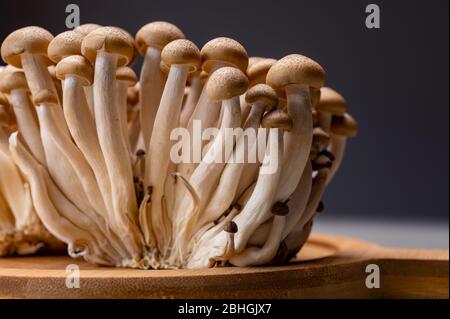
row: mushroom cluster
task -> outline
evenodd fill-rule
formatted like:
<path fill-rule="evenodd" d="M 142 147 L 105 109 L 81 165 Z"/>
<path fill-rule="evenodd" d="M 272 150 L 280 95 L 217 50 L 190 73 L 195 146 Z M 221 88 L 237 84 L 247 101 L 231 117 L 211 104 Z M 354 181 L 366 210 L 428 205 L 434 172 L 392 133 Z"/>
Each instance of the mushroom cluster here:
<path fill-rule="evenodd" d="M 54 36 L 40 27 L 26 27 L 12 32 L 1 45 L 1 57 L 7 65 L 0 75 L 0 138 L 0 249 L 5 241 L 3 228 L 18 229 L 10 213 L 16 205 L 27 205 L 26 222 L 66 244 L 69 255 L 100 265 L 146 269 L 196 268 L 261 265 L 288 261 L 297 253 L 309 236 L 315 214 L 323 209 L 321 197 L 343 159 L 347 137 L 356 135 L 357 123 L 346 111 L 346 102 L 340 94 L 324 86 L 326 72 L 316 61 L 295 53 L 279 60 L 248 56 L 244 47 L 233 39 L 222 37 L 207 42 L 201 50 L 174 25 L 166 22 L 152 22 L 142 27 L 134 38 L 122 28 L 87 24 Z M 236 129 L 257 131 L 263 128 L 265 148 L 245 135 L 226 138 L 229 131 Z M 139 78 L 131 66 L 140 54 L 144 58 Z M 181 128 L 189 135 L 180 142 L 174 141 L 172 133 Z M 207 139 L 199 139 L 196 133 L 208 134 L 210 128 L 217 131 Z M 175 145 L 182 145 L 177 154 L 183 161 L 173 161 Z M 266 169 L 266 163 L 278 163 L 269 174 Z M 250 154 L 263 153 L 257 160 L 249 161 Z M 247 160 L 235 161 L 241 154 L 245 154 Z M 9 175 L 17 174 L 17 182 Z"/>

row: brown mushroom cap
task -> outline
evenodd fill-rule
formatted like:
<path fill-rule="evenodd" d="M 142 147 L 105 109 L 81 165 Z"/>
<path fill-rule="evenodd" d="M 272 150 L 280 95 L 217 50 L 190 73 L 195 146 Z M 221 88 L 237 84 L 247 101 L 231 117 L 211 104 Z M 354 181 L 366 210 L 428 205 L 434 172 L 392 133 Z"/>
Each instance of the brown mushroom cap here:
<path fill-rule="evenodd" d="M 327 87 L 323 87 L 320 91 L 321 93 L 319 103 L 315 106 L 318 111 L 323 112 L 330 113 L 334 115 L 342 116 L 345 112 L 347 107 L 346 102 L 343 96 L 334 90 Z"/>
<path fill-rule="evenodd" d="M 161 53 L 161 63 L 169 68 L 173 64 L 189 65 L 191 73 L 196 71 L 200 68 L 201 62 L 201 58 L 200 51 L 196 45 L 191 41 L 184 39 L 177 39 L 167 44 L 163 49 Z"/>
<path fill-rule="evenodd" d="M 273 206 L 271 211 L 272 213 L 273 214 L 277 216 L 284 216 L 288 215 L 289 211 L 289 208 L 287 204 L 285 203 L 280 202 L 276 202 Z"/>
<path fill-rule="evenodd" d="M 324 85 L 326 73 L 322 67 L 315 61 L 307 57 L 297 54 L 293 54 L 285 57 L 275 63 L 270 69 L 267 75 L 266 83 L 276 89 L 282 89 L 291 84 L 299 84 L 306 85 L 310 87 L 319 88 Z"/>
<path fill-rule="evenodd" d="M 332 133 L 337 135 L 349 137 L 353 137 L 357 135 L 358 131 L 358 125 L 356 121 L 350 114 L 346 113 L 342 116 L 332 116 L 331 131 Z"/>
<path fill-rule="evenodd" d="M 153 47 L 161 50 L 169 43 L 177 39 L 183 39 L 186 37 L 181 30 L 176 26 L 170 23 L 162 21 L 156 21 L 145 25 L 139 29 L 135 37 L 138 50 L 141 55 L 145 55 L 146 51 L 148 47 Z"/>
<path fill-rule="evenodd" d="M 10 95 L 11 90 L 16 90 L 20 89 L 29 90 L 28 84 L 24 72 L 20 69 L 12 67 L 7 67 L 4 71 L 0 73 L 0 91 Z"/>
<path fill-rule="evenodd" d="M 249 79 L 250 83 L 251 86 L 262 83 L 266 83 L 266 77 L 269 70 L 277 61 L 277 60 L 269 58 L 265 58 L 267 59 L 262 59 L 255 62 L 247 68 L 247 75 Z"/>
<path fill-rule="evenodd" d="M 234 234 L 238 232 L 238 228 L 237 224 L 233 221 L 231 221 L 227 223 L 224 229 L 224 231 L 229 233 Z"/>
<path fill-rule="evenodd" d="M 83 24 L 75 28 L 74 29 L 73 31 L 81 33 L 84 36 L 88 35 L 91 32 L 101 27 L 102 26 L 97 24 L 91 23 L 87 23 L 89 24 Z"/>
<path fill-rule="evenodd" d="M 206 85 L 206 92 L 209 98 L 213 100 L 226 100 L 240 95 L 244 93 L 247 89 L 249 84 L 248 80 L 246 76 L 243 72 L 236 68 L 232 67 L 223 67 L 214 72 L 210 77 Z"/>
<path fill-rule="evenodd" d="M 262 60 L 266 59 L 266 58 L 258 56 L 251 56 L 253 57 L 249 57 L 248 63 L 248 67 L 247 70 L 254 64 L 257 62 L 261 61 Z"/>
<path fill-rule="evenodd" d="M 136 85 L 137 81 L 138 81 L 137 76 L 133 69 L 129 67 L 123 66 L 124 67 L 119 67 L 116 71 L 116 77 L 117 81 L 123 81 L 128 83 L 128 86 L 132 87 Z"/>
<path fill-rule="evenodd" d="M 33 54 L 41 54 L 45 56 L 47 55 L 47 50 L 49 43 L 53 40 L 53 35 L 45 29 L 38 27 L 32 26 L 19 29 L 9 34 L 3 42 L 1 48 L 1 54 L 2 58 L 6 63 L 21 69 L 22 65 L 20 55 L 25 52 Z"/>
<path fill-rule="evenodd" d="M 82 54 L 94 65 L 96 57 L 98 51 L 104 51 L 118 55 L 118 66 L 128 65 L 133 61 L 135 54 L 134 42 L 130 35 L 126 32 L 119 28 L 113 27 L 101 27 L 94 30 L 87 35 L 83 40 L 81 50 Z"/>
<path fill-rule="evenodd" d="M 88 86 L 92 84 L 93 78 L 93 68 L 87 59 L 82 56 L 78 55 L 73 55 L 65 58 L 60 61 L 57 65 L 55 70 L 56 72 L 56 77 L 60 80 L 64 80 L 68 75 L 72 75 L 76 76 L 80 79 L 83 86 Z"/>
<path fill-rule="evenodd" d="M 42 104 L 57 105 L 58 103 L 58 97 L 52 90 L 44 89 L 32 96 L 34 105 L 38 106 Z"/>
<path fill-rule="evenodd" d="M 220 37 L 212 40 L 206 43 L 201 50 L 201 54 L 203 61 L 202 69 L 209 73 L 210 73 L 213 67 L 214 63 L 220 62 L 225 64 L 239 69 L 243 72 L 247 71 L 248 61 L 248 57 L 247 53 L 245 49 L 240 43 L 235 40 L 228 38 L 224 37 Z"/>
<path fill-rule="evenodd" d="M 279 109 L 275 109 L 264 116 L 261 123 L 261 126 L 265 128 L 277 128 L 289 131 L 292 129 L 293 123 L 292 119 L 287 112 L 284 111 Z"/>
<path fill-rule="evenodd" d="M 257 84 L 248 90 L 245 97 L 247 104 L 253 104 L 259 101 L 259 102 L 263 103 L 266 107 L 266 111 L 270 111 L 274 109 L 278 104 L 278 97 L 274 89 L 269 86 L 265 84 Z"/>
<path fill-rule="evenodd" d="M 81 33 L 73 31 L 67 31 L 57 35 L 50 43 L 47 50 L 48 56 L 53 62 L 58 63 L 62 59 L 68 56 L 75 55 L 81 55 L 81 47 L 83 39 L 86 36 Z"/>
<path fill-rule="evenodd" d="M 330 136 L 320 127 L 315 127 L 313 130 L 313 144 L 318 145 L 320 150 L 321 149 L 328 145 L 328 144 L 330 140 Z"/>
<path fill-rule="evenodd" d="M 137 82 L 136 85 L 132 86 L 129 87 L 127 91 L 127 104 L 131 105 L 132 106 L 136 105 L 139 101 L 139 87 Z"/>

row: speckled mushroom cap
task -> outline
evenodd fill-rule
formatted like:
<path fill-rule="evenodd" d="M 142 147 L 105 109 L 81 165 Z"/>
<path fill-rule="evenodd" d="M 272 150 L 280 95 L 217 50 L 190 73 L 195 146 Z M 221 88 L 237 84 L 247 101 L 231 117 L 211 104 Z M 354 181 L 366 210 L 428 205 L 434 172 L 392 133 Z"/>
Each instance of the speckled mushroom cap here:
<path fill-rule="evenodd" d="M 200 68 L 201 62 L 201 58 L 200 51 L 196 45 L 191 41 L 184 39 L 177 39 L 167 44 L 163 49 L 161 53 L 161 64 L 168 68 L 173 64 L 189 65 L 190 69 L 189 70 L 190 73 L 195 72 Z"/>
<path fill-rule="evenodd" d="M 296 84 L 306 85 L 310 87 L 319 88 L 324 85 L 326 73 L 322 67 L 318 63 L 311 59 L 302 55 L 297 54 L 293 54 L 285 57 L 275 63 L 270 69 L 267 75 L 266 82 L 276 90 L 285 88 L 287 85 Z"/>
<path fill-rule="evenodd" d="M 48 56 L 53 62 L 57 63 L 67 56 L 76 55 L 81 55 L 81 47 L 83 39 L 86 36 L 81 33 L 73 31 L 67 31 L 57 35 L 50 43 L 47 50 Z"/>
<path fill-rule="evenodd" d="M 101 27 L 100 25 L 92 23 L 86 23 L 88 24 L 83 24 L 75 28 L 73 31 L 81 33 L 84 36 L 88 35 L 91 32 Z"/>
<path fill-rule="evenodd" d="M 350 114 L 346 113 L 342 116 L 333 116 L 331 126 L 331 131 L 332 133 L 340 136 L 353 137 L 357 135 L 358 131 L 358 125 L 356 121 Z"/>
<path fill-rule="evenodd" d="M 232 67 L 223 67 L 214 72 L 209 78 L 206 85 L 206 92 L 208 96 L 211 100 L 225 100 L 229 99 L 233 97 L 239 96 L 244 93 L 247 89 L 249 84 L 248 80 L 246 76 L 243 72 L 236 68 Z"/>
<path fill-rule="evenodd" d="M 186 37 L 181 30 L 176 26 L 170 23 L 162 21 L 155 21 L 147 24 L 140 28 L 135 36 L 137 49 L 141 55 L 145 55 L 148 47 L 153 47 L 161 50 L 169 43 L 175 40 L 179 39 L 183 39 Z"/>
<path fill-rule="evenodd" d="M 131 87 L 136 85 L 137 81 L 138 81 L 137 76 L 133 69 L 129 67 L 123 66 L 124 67 L 119 67 L 116 71 L 116 77 L 117 81 L 121 81 L 125 82 Z"/>
<path fill-rule="evenodd" d="M 22 89 L 25 90 L 29 90 L 28 84 L 24 72 L 20 69 L 12 67 L 7 67 L 4 71 L 0 73 L 0 91 L 9 95 L 12 90 L 18 90 Z"/>
<path fill-rule="evenodd" d="M 247 71 L 248 61 L 248 55 L 244 47 L 240 43 L 235 40 L 228 38 L 224 37 L 220 37 L 212 40 L 206 43 L 201 50 L 202 60 L 203 58 L 203 63 L 202 67 L 205 72 L 210 73 L 212 69 L 214 64 L 219 62 L 239 69 L 243 72 Z"/>
<path fill-rule="evenodd" d="M 292 119 L 287 112 L 284 111 L 279 109 L 275 109 L 264 116 L 261 123 L 262 127 L 267 128 L 277 128 L 289 131 L 292 129 L 292 125 L 293 125 Z"/>
<path fill-rule="evenodd" d="M 67 57 L 63 59 L 57 64 L 56 69 L 56 76 L 59 80 L 63 80 L 69 75 L 73 75 L 80 79 L 82 85 L 87 86 L 91 85 L 93 80 L 93 68 L 87 59 L 82 56 L 78 55 L 73 55 Z"/>
<path fill-rule="evenodd" d="M 126 32 L 119 28 L 113 27 L 101 27 L 90 32 L 83 40 L 81 50 L 82 54 L 89 60 L 91 64 L 95 63 L 96 56 L 98 51 L 104 51 L 118 55 L 118 67 L 128 65 L 133 61 L 135 54 L 134 42 L 130 35 Z"/>
<path fill-rule="evenodd" d="M 278 97 L 274 89 L 269 86 L 265 84 L 257 84 L 248 90 L 245 97 L 247 104 L 253 104 L 258 101 L 262 103 L 266 106 L 266 111 L 270 111 L 274 109 L 278 104 Z"/>
<path fill-rule="evenodd" d="M 49 43 L 53 40 L 53 35 L 45 29 L 34 26 L 22 28 L 10 33 L 3 42 L 1 48 L 1 54 L 2 58 L 6 63 L 21 69 L 22 65 L 20 55 L 25 52 L 33 54 L 38 54 L 47 55 L 47 50 Z"/>
<path fill-rule="evenodd" d="M 325 147 L 329 143 L 330 137 L 321 127 L 315 127 L 313 130 L 313 144 L 318 145 L 320 149 L 321 148 Z"/>
<path fill-rule="evenodd" d="M 266 77 L 269 70 L 277 61 L 277 60 L 269 58 L 263 58 L 251 64 L 247 69 L 247 75 L 249 79 L 250 83 L 251 86 L 262 83 L 266 83 Z"/>
<path fill-rule="evenodd" d="M 344 97 L 334 90 L 324 86 L 321 90 L 321 94 L 319 103 L 314 107 L 319 111 L 333 114 L 334 115 L 342 115 L 345 113 L 347 106 Z"/>

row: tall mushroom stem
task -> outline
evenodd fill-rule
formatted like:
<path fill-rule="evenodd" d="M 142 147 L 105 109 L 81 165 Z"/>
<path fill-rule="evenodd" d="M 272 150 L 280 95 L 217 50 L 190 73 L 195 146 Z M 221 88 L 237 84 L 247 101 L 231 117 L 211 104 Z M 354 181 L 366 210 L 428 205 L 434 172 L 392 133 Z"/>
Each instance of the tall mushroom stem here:
<path fill-rule="evenodd" d="M 339 169 L 342 163 L 344 156 L 346 148 L 347 142 L 347 137 L 345 136 L 341 136 L 334 134 L 332 134 L 330 138 L 330 151 L 335 157 L 332 166 L 328 175 L 327 185 L 328 184 L 329 184 Z"/>
<path fill-rule="evenodd" d="M 200 76 L 193 76 L 191 80 L 189 92 L 185 103 L 181 112 L 180 119 L 180 127 L 187 127 L 187 126 L 199 100 L 202 90 L 202 86 Z"/>

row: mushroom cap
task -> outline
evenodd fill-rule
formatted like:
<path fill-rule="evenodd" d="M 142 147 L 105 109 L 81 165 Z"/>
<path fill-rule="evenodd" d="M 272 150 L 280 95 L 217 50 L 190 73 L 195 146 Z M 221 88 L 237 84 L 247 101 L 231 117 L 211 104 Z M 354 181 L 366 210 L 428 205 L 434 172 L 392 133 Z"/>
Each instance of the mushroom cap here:
<path fill-rule="evenodd" d="M 297 54 L 293 54 L 285 57 L 276 62 L 270 69 L 267 75 L 266 83 L 276 89 L 282 89 L 291 84 L 297 84 L 306 85 L 310 87 L 319 88 L 324 85 L 326 73 L 322 67 L 318 63 L 311 59 L 302 55 Z"/>
<path fill-rule="evenodd" d="M 224 231 L 229 233 L 234 234 L 238 232 L 238 228 L 237 224 L 233 221 L 228 222 L 225 226 Z"/>
<path fill-rule="evenodd" d="M 213 100 L 226 100 L 238 96 L 242 94 L 247 90 L 249 83 L 247 78 L 245 74 L 240 70 L 233 67 L 223 67 L 214 72 L 209 78 L 206 85 L 206 92 L 209 98 Z"/>
<path fill-rule="evenodd" d="M 62 59 L 68 56 L 75 55 L 81 55 L 81 47 L 83 39 L 86 36 L 81 33 L 74 31 L 67 31 L 57 35 L 50 43 L 47 50 L 48 56 L 53 62 L 58 63 Z"/>
<path fill-rule="evenodd" d="M 262 59 L 255 62 L 247 68 L 247 75 L 249 79 L 251 86 L 262 83 L 266 83 L 266 80 L 267 74 L 269 70 L 277 61 L 277 60 L 269 58 L 264 58 L 266 59 Z"/>
<path fill-rule="evenodd" d="M 235 40 L 228 38 L 224 37 L 220 37 L 209 41 L 205 44 L 201 50 L 202 60 L 203 58 L 203 63 L 202 67 L 206 72 L 210 73 L 215 63 L 223 63 L 227 65 L 232 66 L 239 69 L 243 72 L 247 71 L 248 63 L 248 55 L 244 47 L 240 43 Z"/>
<path fill-rule="evenodd" d="M 20 69 L 15 68 L 11 67 L 0 73 L 0 91 L 10 95 L 11 90 L 16 90 L 20 89 L 29 90 L 28 84 L 24 72 Z"/>
<path fill-rule="evenodd" d="M 132 87 L 135 86 L 138 80 L 136 74 L 132 68 L 125 66 L 117 68 L 116 73 L 116 77 L 117 81 L 123 81 L 128 83 L 128 86 Z"/>
<path fill-rule="evenodd" d="M 248 68 L 249 68 L 254 64 L 257 62 L 258 62 L 262 60 L 266 59 L 266 58 L 258 56 L 251 56 L 253 57 L 249 57 L 248 64 Z"/>
<path fill-rule="evenodd" d="M 201 58 L 200 51 L 196 45 L 191 41 L 184 39 L 177 39 L 167 44 L 163 49 L 161 53 L 161 63 L 169 68 L 173 64 L 190 65 L 190 73 L 197 71 L 201 65 Z"/>
<path fill-rule="evenodd" d="M 135 55 L 135 51 L 133 39 L 128 33 L 121 29 L 116 27 L 100 27 L 89 33 L 83 40 L 81 50 L 82 53 L 93 65 L 95 62 L 97 51 L 104 51 L 118 55 L 118 66 L 129 65 L 133 60 Z"/>
<path fill-rule="evenodd" d="M 22 65 L 20 55 L 25 52 L 33 54 L 38 54 L 47 55 L 47 50 L 49 43 L 53 40 L 53 35 L 45 29 L 34 26 L 30 26 L 19 29 L 9 34 L 3 42 L 1 48 L 1 54 L 2 58 L 6 63 L 21 69 Z"/>
<path fill-rule="evenodd" d="M 330 158 L 324 154 L 319 154 L 314 160 L 312 164 L 313 168 L 314 171 L 318 171 L 324 169 L 328 169 L 332 167 L 332 162 Z"/>
<path fill-rule="evenodd" d="M 35 94 L 32 96 L 34 105 L 38 106 L 45 103 L 46 104 L 57 105 L 58 103 L 58 97 L 52 90 L 44 89 Z"/>
<path fill-rule="evenodd" d="M 276 202 L 272 207 L 272 211 L 271 209 L 272 214 L 276 215 L 277 216 L 284 216 L 288 215 L 289 211 L 289 208 L 287 204 L 285 203 L 280 202 Z"/>
<path fill-rule="evenodd" d="M 245 95 L 245 99 L 248 104 L 253 104 L 258 101 L 262 103 L 266 106 L 266 111 L 270 111 L 274 109 L 278 104 L 278 96 L 273 88 L 265 84 L 257 84 L 249 89 Z"/>
<path fill-rule="evenodd" d="M 58 63 L 55 70 L 56 72 L 56 77 L 60 80 L 64 80 L 67 75 L 74 75 L 79 78 L 83 86 L 88 86 L 92 84 L 93 80 L 93 68 L 89 62 L 85 57 L 78 55 L 73 55 L 64 58 Z"/>
<path fill-rule="evenodd" d="M 261 123 L 261 126 L 265 128 L 277 128 L 289 131 L 292 129 L 293 123 L 292 119 L 287 112 L 284 111 L 279 109 L 275 109 L 264 116 Z"/>
<path fill-rule="evenodd" d="M 101 27 L 102 26 L 97 24 L 91 23 L 86 23 L 88 24 L 83 24 L 73 29 L 73 31 L 80 33 L 84 36 L 88 35 L 91 32 Z"/>
<path fill-rule="evenodd" d="M 132 86 L 129 87 L 127 91 L 127 104 L 129 104 L 133 106 L 137 104 L 139 100 L 139 91 L 138 82 L 136 85 Z"/>
<path fill-rule="evenodd" d="M 140 28 L 135 36 L 137 48 L 141 55 L 145 55 L 146 51 L 148 47 L 153 47 L 161 50 L 169 43 L 177 39 L 183 39 L 186 37 L 181 30 L 176 26 L 168 22 L 160 21 L 156 21 L 147 24 Z"/>
<path fill-rule="evenodd" d="M 332 119 L 331 128 L 330 128 L 332 133 L 340 136 L 353 137 L 357 135 L 358 131 L 358 125 L 356 121 L 350 114 L 346 113 L 344 115 L 340 116 L 333 116 Z"/>
<path fill-rule="evenodd" d="M 346 102 L 343 96 L 334 90 L 328 87 L 324 87 L 319 91 L 321 92 L 319 101 L 315 107 L 318 111 L 323 112 L 330 113 L 334 115 L 342 116 L 345 112 L 347 107 Z"/>
<path fill-rule="evenodd" d="M 329 134 L 328 134 L 320 127 L 315 127 L 313 130 L 313 144 L 314 144 L 318 145 L 321 150 L 324 147 L 329 144 L 330 138 Z"/>

